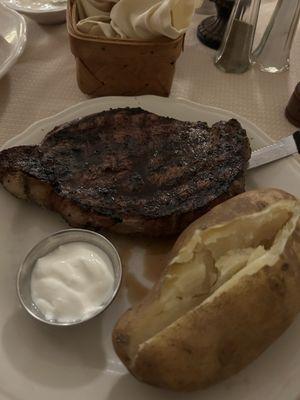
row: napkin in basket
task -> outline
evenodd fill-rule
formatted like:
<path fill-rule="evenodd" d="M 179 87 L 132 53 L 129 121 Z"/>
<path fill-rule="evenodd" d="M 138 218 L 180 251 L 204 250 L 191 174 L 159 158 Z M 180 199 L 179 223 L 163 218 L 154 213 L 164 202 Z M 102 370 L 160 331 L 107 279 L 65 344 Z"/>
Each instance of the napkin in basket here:
<path fill-rule="evenodd" d="M 104 36 L 110 38 L 127 38 L 139 40 L 150 40 L 162 36 L 172 39 L 176 39 L 186 31 L 192 19 L 195 9 L 201 5 L 203 0 L 77 0 L 77 4 L 79 19 L 77 26 L 80 31 L 95 36 Z"/>

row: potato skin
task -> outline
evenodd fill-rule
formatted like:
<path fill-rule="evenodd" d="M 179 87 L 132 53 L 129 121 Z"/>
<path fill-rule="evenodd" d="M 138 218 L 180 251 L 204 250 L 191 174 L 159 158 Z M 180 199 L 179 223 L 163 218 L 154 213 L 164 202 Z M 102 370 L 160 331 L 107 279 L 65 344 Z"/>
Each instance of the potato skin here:
<path fill-rule="evenodd" d="M 243 276 L 236 285 L 207 303 L 196 307 L 141 346 L 134 361 L 128 355 L 128 346 L 134 334 L 135 321 L 147 310 L 147 304 L 155 297 L 159 296 L 159 283 L 145 300 L 122 316 L 113 331 L 113 341 L 116 352 L 132 374 L 140 380 L 153 385 L 179 391 L 189 391 L 206 387 L 236 373 L 260 355 L 291 323 L 300 309 L 300 223 L 289 239 L 277 263 L 271 267 L 267 265 L 251 276 Z M 196 229 L 201 229 L 228 221 L 239 216 L 248 215 L 261 210 L 279 200 L 296 198 L 286 193 L 275 189 L 266 189 L 247 192 L 225 202 L 197 220 L 180 235 L 173 249 L 173 257 L 184 246 Z"/>
<path fill-rule="evenodd" d="M 223 293 L 210 303 L 192 310 L 170 327 L 166 329 L 151 342 L 146 343 L 139 352 L 132 372 L 139 379 L 153 385 L 180 391 L 189 391 L 206 387 L 236 373 L 256 358 L 276 339 L 280 336 L 291 323 L 296 315 L 300 310 L 300 275 L 299 262 L 300 246 L 290 242 L 281 261 L 271 268 L 267 266 L 253 276 L 242 278 L 241 282 L 232 290 Z"/>

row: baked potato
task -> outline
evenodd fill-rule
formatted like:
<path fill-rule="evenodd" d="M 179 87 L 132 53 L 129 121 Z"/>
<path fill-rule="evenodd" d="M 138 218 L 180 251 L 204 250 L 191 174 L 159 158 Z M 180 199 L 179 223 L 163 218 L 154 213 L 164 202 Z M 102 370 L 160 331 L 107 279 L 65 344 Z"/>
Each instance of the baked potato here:
<path fill-rule="evenodd" d="M 116 353 L 131 373 L 140 380 L 156 386 L 177 390 L 188 391 L 206 387 L 236 373 L 257 357 L 289 326 L 300 309 L 300 201 L 288 193 L 274 189 L 248 191 L 219 205 L 190 225 L 179 237 L 171 253 L 170 260 L 159 281 L 140 304 L 128 311 L 120 318 L 113 331 L 113 342 Z"/>

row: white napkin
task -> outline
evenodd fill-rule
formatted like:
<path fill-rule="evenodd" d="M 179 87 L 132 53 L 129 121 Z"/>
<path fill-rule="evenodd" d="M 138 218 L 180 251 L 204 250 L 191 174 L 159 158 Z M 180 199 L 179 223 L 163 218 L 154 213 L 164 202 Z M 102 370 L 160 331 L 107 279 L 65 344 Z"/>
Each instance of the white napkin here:
<path fill-rule="evenodd" d="M 110 38 L 130 38 L 140 40 L 148 40 L 163 36 L 173 39 L 177 38 L 187 30 L 195 10 L 198 7 L 202 4 L 203 0 L 106 0 L 77 0 L 79 20 L 77 26 L 80 31 L 97 36 L 104 36 Z"/>
<path fill-rule="evenodd" d="M 119 35 L 114 31 L 110 24 L 111 20 L 110 16 L 110 12 L 113 6 L 118 0 L 77 0 L 77 7 L 79 19 L 77 26 L 80 31 L 84 33 L 90 34 L 94 36 L 98 36 L 115 37 Z"/>

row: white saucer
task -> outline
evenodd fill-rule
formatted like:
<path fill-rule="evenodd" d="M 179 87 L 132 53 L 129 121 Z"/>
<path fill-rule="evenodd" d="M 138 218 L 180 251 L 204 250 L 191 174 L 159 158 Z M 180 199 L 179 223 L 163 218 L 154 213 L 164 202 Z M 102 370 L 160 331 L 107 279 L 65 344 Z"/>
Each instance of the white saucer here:
<path fill-rule="evenodd" d="M 61 2 L 56 0 L 56 2 L 49 0 L 2 0 L 7 6 L 14 10 L 22 13 L 35 20 L 41 24 L 56 24 L 60 23 L 65 22 L 66 18 L 66 14 L 67 2 L 63 0 Z"/>

